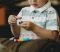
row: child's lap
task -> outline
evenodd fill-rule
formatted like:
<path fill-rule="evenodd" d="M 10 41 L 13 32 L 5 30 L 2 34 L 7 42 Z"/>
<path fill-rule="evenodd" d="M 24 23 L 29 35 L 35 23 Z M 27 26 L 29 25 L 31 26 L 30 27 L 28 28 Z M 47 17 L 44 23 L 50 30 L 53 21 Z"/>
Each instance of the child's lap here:
<path fill-rule="evenodd" d="M 52 45 L 56 45 L 58 46 L 58 43 L 52 40 L 44 40 L 46 39 L 42 40 L 33 40 L 25 42 L 20 42 L 22 43 L 18 42 L 15 42 L 10 40 L 6 38 L 4 40 L 3 37 L 1 42 L 0 40 L 0 44 L 1 43 L 6 46 L 14 52 L 30 52 L 28 51 L 32 52 L 36 52 L 41 51 L 41 50 L 43 47 L 46 48 L 43 46 L 48 45 L 49 47 L 50 43 Z M 56 43 L 57 44 L 55 44 L 55 43 Z"/>

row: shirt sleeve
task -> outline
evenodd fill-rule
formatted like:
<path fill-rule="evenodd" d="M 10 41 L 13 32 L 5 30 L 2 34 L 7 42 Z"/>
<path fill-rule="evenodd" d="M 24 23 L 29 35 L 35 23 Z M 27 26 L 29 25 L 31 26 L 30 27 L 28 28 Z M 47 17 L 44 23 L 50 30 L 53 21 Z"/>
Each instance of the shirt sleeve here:
<path fill-rule="evenodd" d="M 46 23 L 46 29 L 53 30 L 58 30 L 59 32 L 58 20 L 58 16 L 56 11 L 54 9 L 52 12 L 51 10 L 48 14 L 47 20 Z"/>
<path fill-rule="evenodd" d="M 23 9 L 20 9 L 22 10 L 18 13 L 17 17 L 19 17 L 17 18 L 22 17 L 23 11 Z"/>

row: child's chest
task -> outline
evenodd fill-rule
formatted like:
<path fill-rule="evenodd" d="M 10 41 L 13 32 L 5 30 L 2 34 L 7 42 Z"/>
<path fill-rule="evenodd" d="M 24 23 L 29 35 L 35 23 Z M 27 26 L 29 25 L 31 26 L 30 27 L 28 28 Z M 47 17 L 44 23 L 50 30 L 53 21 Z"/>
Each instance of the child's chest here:
<path fill-rule="evenodd" d="M 36 13 L 27 11 L 24 10 L 22 14 L 22 19 L 19 21 L 29 21 L 34 23 L 42 27 L 45 25 L 47 16 L 46 17 L 46 12 L 43 13 L 37 12 Z"/>
<path fill-rule="evenodd" d="M 27 11 L 23 13 L 22 16 L 22 20 L 25 21 L 26 19 L 26 21 L 39 22 L 45 22 L 46 20 L 46 13 L 35 12 L 37 13 Z"/>
<path fill-rule="evenodd" d="M 29 21 L 34 23 L 42 27 L 45 25 L 46 21 L 46 16 L 42 15 L 38 14 L 40 15 L 36 14 L 34 15 L 30 14 L 32 15 L 22 16 L 21 22 L 22 21 Z"/>

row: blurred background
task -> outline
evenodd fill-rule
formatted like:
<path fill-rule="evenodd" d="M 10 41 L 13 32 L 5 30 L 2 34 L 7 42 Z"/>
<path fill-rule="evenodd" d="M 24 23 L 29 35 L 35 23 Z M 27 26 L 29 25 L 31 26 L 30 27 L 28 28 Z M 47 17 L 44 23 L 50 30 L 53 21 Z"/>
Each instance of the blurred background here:
<path fill-rule="evenodd" d="M 12 35 L 11 30 L 10 32 L 10 28 L 8 22 L 8 16 L 12 14 L 17 15 L 21 9 L 23 7 L 29 5 L 27 1 L 28 0 L 0 0 L 0 37 L 11 37 Z M 57 11 L 60 17 L 60 0 L 51 0 L 52 5 Z"/>

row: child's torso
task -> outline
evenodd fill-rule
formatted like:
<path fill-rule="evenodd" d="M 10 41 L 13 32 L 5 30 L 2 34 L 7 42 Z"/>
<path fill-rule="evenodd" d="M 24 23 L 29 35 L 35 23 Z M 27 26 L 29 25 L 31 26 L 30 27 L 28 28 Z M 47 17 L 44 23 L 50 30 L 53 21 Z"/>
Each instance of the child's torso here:
<path fill-rule="evenodd" d="M 45 28 L 46 22 L 46 11 L 41 13 L 39 11 L 35 12 L 30 12 L 30 10 L 23 10 L 22 17 L 22 19 L 20 20 L 19 19 L 17 23 L 19 23 L 19 21 L 29 21 L 32 22 L 37 25 L 43 28 Z M 26 30 L 23 28 L 21 28 L 20 37 L 21 38 L 25 38 L 34 39 L 38 39 L 39 38 L 34 32 Z"/>

